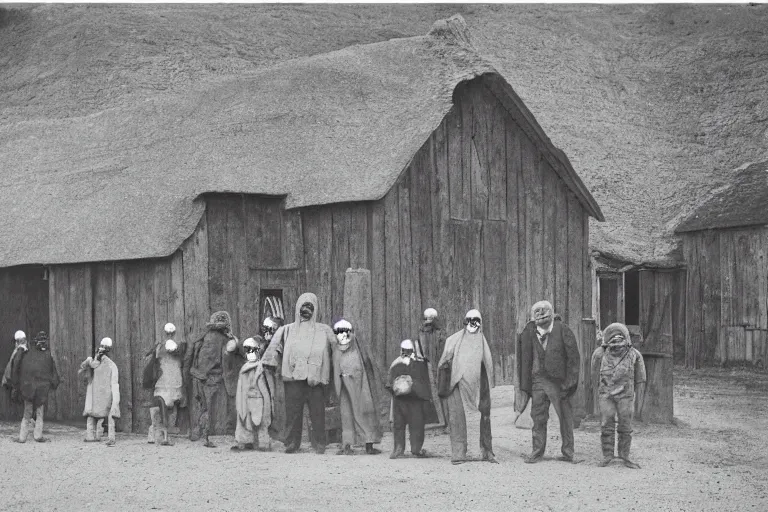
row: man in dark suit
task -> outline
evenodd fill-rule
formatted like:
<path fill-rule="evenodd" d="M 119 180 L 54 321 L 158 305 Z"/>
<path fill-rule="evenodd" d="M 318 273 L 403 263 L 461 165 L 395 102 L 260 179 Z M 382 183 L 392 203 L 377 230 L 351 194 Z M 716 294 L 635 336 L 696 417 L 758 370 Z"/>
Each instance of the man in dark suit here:
<path fill-rule="evenodd" d="M 580 367 L 580 357 L 575 336 L 569 327 L 554 315 L 553 306 L 547 301 L 539 301 L 532 308 L 532 319 L 517 338 L 517 368 L 520 390 L 532 398 L 531 415 L 534 424 L 532 430 L 533 452 L 524 460 L 527 464 L 541 461 L 546 448 L 547 430 L 550 402 L 554 407 L 559 419 L 562 444 L 560 460 L 574 462 L 573 414 L 570 400 L 578 386 Z"/>

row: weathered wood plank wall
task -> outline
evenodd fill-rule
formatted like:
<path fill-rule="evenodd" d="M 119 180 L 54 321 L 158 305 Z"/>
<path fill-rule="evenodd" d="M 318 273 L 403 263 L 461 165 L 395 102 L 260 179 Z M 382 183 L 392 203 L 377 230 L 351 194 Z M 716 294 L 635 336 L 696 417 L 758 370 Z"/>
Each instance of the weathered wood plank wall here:
<path fill-rule="evenodd" d="M 20 266 L 0 269 L 0 371 L 4 370 L 14 348 L 14 333 L 18 330 L 23 330 L 31 343 L 35 335 L 40 331 L 49 332 L 49 313 L 48 284 L 44 279 L 44 268 L 40 266 Z M 13 420 L 20 419 L 23 412 L 23 406 L 11 402 L 9 391 L 3 388 L 0 392 L 0 420 Z"/>
<path fill-rule="evenodd" d="M 423 308 L 436 307 L 449 335 L 461 328 L 464 315 L 470 308 L 478 308 L 484 316 L 484 331 L 494 351 L 496 383 L 513 383 L 514 339 L 527 321 L 532 303 L 547 298 L 579 336 L 581 319 L 589 315 L 591 304 L 590 270 L 587 243 L 588 225 L 585 211 L 548 162 L 540 157 L 539 149 L 484 85 L 472 81 L 462 92 L 455 95 L 455 105 L 386 196 L 375 207 L 371 234 L 373 245 L 384 248 L 382 257 L 371 261 L 374 290 L 385 297 L 377 303 L 374 295 L 374 312 L 383 312 L 384 321 L 376 325 L 386 333 L 377 335 L 375 343 L 386 343 L 384 364 L 396 356 L 400 340 L 417 335 Z M 593 348 L 593 339 L 579 345 L 582 353 Z"/>
<path fill-rule="evenodd" d="M 766 335 L 768 331 L 768 243 L 768 228 L 762 227 L 702 231 L 683 234 L 683 250 L 687 268 L 685 317 L 686 324 L 685 361 L 687 366 L 698 367 L 712 364 L 745 363 L 766 366 Z"/>

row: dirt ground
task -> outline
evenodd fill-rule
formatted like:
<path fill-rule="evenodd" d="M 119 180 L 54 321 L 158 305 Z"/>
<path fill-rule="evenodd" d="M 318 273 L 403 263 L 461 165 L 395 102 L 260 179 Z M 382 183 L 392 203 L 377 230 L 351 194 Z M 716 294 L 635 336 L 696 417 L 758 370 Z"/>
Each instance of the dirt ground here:
<path fill-rule="evenodd" d="M 392 434 L 385 434 L 382 456 L 336 456 L 336 445 L 330 445 L 326 455 L 313 454 L 305 444 L 300 454 L 286 455 L 276 442 L 271 453 L 232 453 L 232 436 L 216 436 L 217 448 L 209 449 L 179 437 L 172 448 L 147 444 L 144 436 L 119 433 L 117 447 L 82 443 L 83 430 L 66 425 L 45 424 L 52 443 L 39 444 L 29 441 L 24 446 L 11 441 L 19 426 L 14 423 L 0 423 L 0 510 L 324 510 L 401 510 L 406 504 L 416 510 L 526 510 L 541 511 L 616 510 L 689 511 L 768 510 L 768 373 L 743 370 L 675 370 L 675 425 L 636 425 L 633 456 L 643 469 L 630 471 L 617 463 L 600 469 L 599 424 L 596 419 L 585 420 L 575 434 L 577 456 L 586 460 L 576 466 L 557 461 L 560 443 L 556 419 L 550 420 L 547 460 L 535 465 L 524 464 L 521 457 L 530 450 L 530 432 L 512 426 L 513 387 L 494 388 L 492 419 L 495 451 L 500 465 L 477 462 L 451 466 L 448 436 L 428 433 L 425 446 L 435 457 L 421 460 L 408 457 L 390 461 L 386 455 L 392 447 Z M 470 451 L 477 455 L 477 432 L 470 440 Z"/>

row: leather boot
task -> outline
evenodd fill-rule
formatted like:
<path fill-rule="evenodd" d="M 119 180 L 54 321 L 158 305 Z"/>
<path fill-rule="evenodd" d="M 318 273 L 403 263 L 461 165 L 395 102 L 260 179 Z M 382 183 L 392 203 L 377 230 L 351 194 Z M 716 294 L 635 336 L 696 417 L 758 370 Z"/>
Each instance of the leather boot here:
<path fill-rule="evenodd" d="M 373 447 L 373 443 L 366 443 L 365 447 L 366 453 L 367 454 L 371 455 L 380 454 L 382 450 L 379 450 Z"/>

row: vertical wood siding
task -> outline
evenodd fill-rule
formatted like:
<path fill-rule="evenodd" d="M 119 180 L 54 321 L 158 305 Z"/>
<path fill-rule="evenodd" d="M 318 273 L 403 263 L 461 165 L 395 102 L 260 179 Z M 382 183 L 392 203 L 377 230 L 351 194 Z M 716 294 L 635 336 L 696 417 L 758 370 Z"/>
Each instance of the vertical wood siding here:
<path fill-rule="evenodd" d="M 686 285 L 685 317 L 686 323 L 685 362 L 687 366 L 698 367 L 713 364 L 737 364 L 744 363 L 765 366 L 767 362 L 766 338 L 768 334 L 768 245 L 768 228 L 762 227 L 701 231 L 683 234 L 683 251 L 688 270 Z"/>

